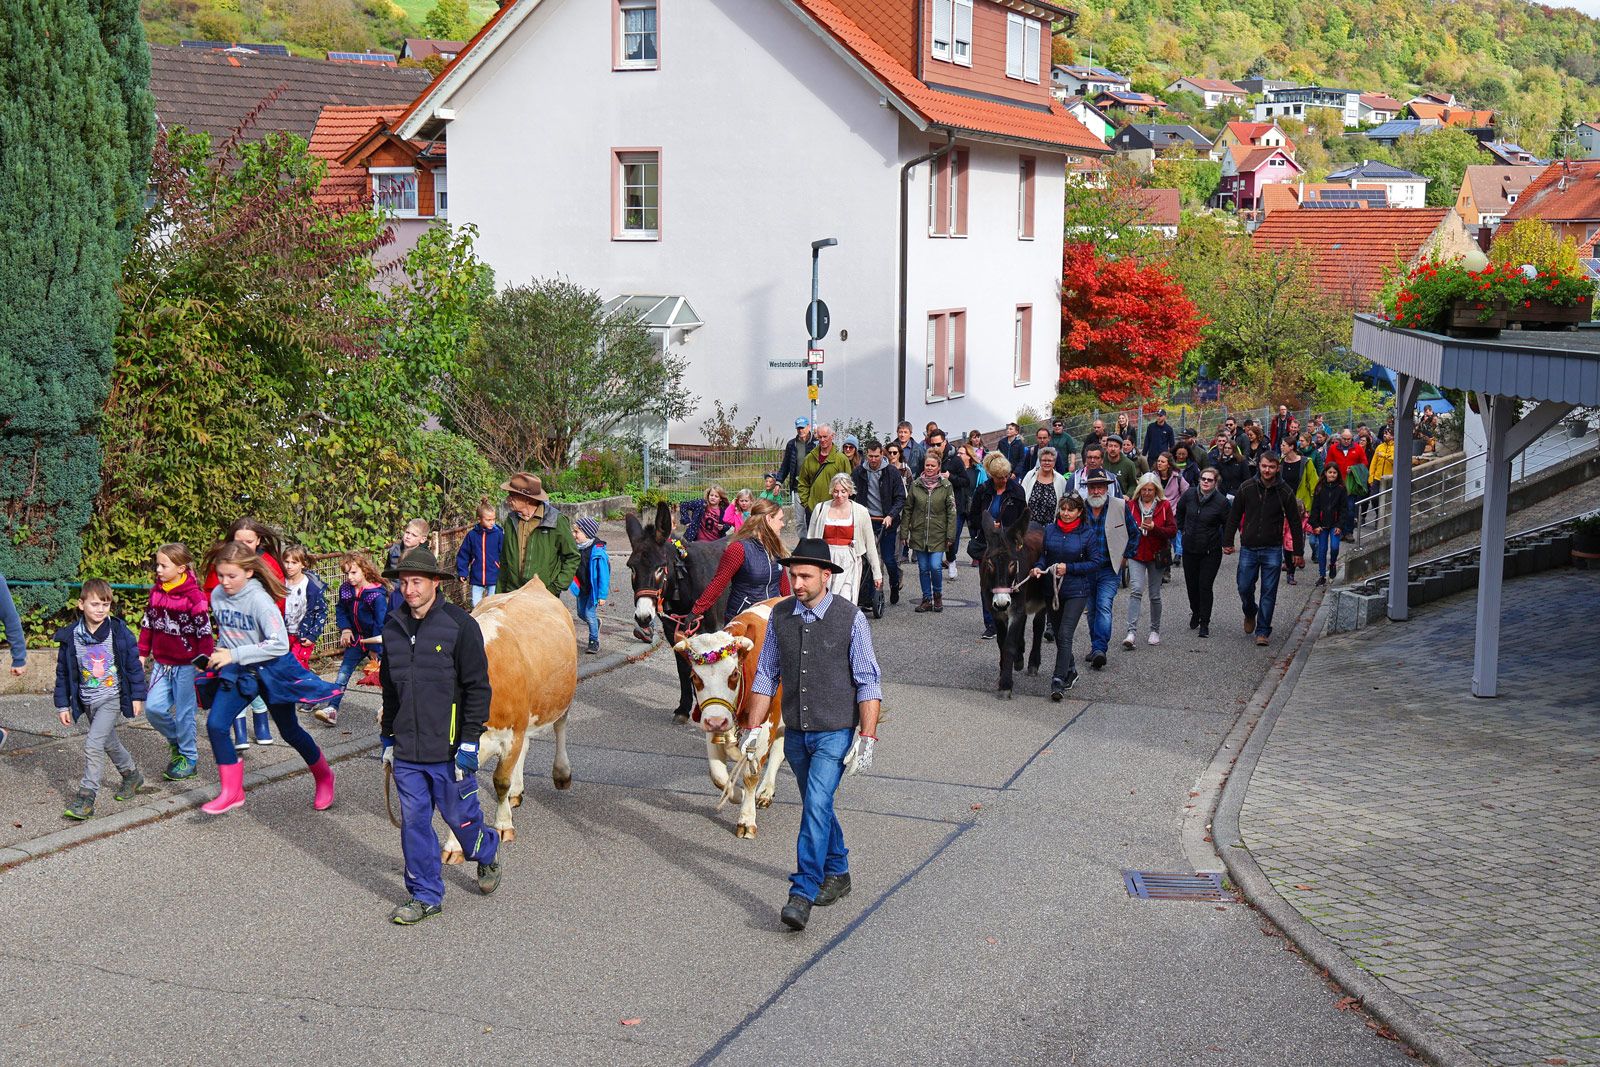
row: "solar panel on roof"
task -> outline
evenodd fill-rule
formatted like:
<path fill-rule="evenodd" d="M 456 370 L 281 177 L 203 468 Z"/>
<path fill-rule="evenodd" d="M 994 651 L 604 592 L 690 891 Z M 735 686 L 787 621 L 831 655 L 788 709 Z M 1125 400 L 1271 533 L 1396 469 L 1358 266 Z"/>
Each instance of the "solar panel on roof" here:
<path fill-rule="evenodd" d="M 330 61 L 347 61 L 381 63 L 396 63 L 396 55 L 383 53 L 334 52 L 330 52 L 326 55 Z"/>
<path fill-rule="evenodd" d="M 1309 199 L 1302 202 L 1300 206 L 1306 209 L 1358 209 L 1362 206 L 1360 202 L 1351 200 L 1323 200 Z"/>
<path fill-rule="evenodd" d="M 237 43 L 222 41 L 192 40 L 181 40 L 180 47 L 199 50 L 222 51 L 232 50 L 287 58 L 290 54 L 286 45 L 280 44 L 246 43 Z"/>

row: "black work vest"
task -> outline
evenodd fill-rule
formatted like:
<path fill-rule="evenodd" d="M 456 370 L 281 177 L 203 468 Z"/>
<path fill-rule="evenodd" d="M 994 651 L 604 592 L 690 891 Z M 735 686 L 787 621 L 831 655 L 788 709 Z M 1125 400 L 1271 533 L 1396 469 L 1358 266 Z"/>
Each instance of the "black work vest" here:
<path fill-rule="evenodd" d="M 777 637 L 781 672 L 783 721 L 787 730 L 818 731 L 853 729 L 858 721 L 856 689 L 850 665 L 851 633 L 858 608 L 835 595 L 825 616 L 811 623 L 794 611 L 796 600 L 790 596 L 772 608 L 770 627 Z"/>

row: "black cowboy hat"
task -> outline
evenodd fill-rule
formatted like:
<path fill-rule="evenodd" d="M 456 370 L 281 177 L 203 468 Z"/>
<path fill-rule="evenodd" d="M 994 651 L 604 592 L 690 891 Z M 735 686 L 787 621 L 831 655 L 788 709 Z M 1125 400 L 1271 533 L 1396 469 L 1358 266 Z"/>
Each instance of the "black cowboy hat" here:
<path fill-rule="evenodd" d="M 384 571 L 383 576 L 389 579 L 398 579 L 403 574 L 411 574 L 446 580 L 456 579 L 455 573 L 440 566 L 433 552 L 425 546 L 418 546 L 406 552 L 395 566 Z"/>
<path fill-rule="evenodd" d="M 813 565 L 821 567 L 833 573 L 841 573 L 845 568 L 832 561 L 826 542 L 819 538 L 802 538 L 797 544 L 794 554 L 778 561 L 782 566 Z"/>

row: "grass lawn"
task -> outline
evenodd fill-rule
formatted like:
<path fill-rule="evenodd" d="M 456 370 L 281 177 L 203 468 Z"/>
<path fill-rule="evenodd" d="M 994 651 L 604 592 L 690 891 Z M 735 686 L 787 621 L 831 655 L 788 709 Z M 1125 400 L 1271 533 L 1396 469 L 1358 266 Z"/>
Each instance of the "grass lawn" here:
<path fill-rule="evenodd" d="M 412 22 L 420 26 L 423 19 L 433 7 L 437 0 L 389 0 L 392 4 L 402 10 Z M 479 25 L 486 21 L 495 12 L 497 4 L 493 0 L 470 0 L 469 9 Z"/>

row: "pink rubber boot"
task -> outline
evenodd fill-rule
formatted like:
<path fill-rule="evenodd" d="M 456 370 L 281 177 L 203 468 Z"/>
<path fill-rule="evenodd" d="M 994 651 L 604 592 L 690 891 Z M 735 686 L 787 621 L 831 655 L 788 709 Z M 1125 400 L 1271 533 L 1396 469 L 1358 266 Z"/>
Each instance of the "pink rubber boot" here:
<path fill-rule="evenodd" d="M 335 781 L 333 772 L 324 755 L 319 757 L 317 761 L 309 766 L 315 782 L 314 809 L 319 811 L 326 810 L 334 802 L 335 788 Z"/>
<path fill-rule="evenodd" d="M 243 770 L 242 761 L 218 766 L 221 788 L 218 796 L 200 807 L 203 812 L 213 815 L 225 813 L 241 806 L 244 802 L 244 792 L 242 784 Z"/>

